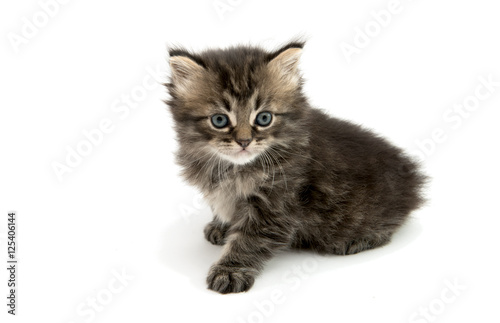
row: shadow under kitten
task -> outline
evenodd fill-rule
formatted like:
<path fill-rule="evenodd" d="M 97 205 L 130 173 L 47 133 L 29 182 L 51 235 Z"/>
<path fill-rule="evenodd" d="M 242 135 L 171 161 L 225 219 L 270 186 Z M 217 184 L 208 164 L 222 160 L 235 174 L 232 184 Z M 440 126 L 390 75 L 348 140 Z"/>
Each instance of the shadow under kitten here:
<path fill-rule="evenodd" d="M 159 256 L 165 265 L 172 270 L 188 278 L 194 287 L 202 291 L 206 290 L 205 275 L 205 268 L 209 267 L 217 257 L 221 255 L 221 248 L 213 245 L 204 239 L 203 230 L 207 222 L 211 219 L 211 215 L 207 212 L 192 217 L 189 221 L 181 220 L 172 223 L 165 231 Z M 338 255 L 329 255 L 321 256 L 321 264 L 315 272 L 330 272 L 354 265 L 360 265 L 383 257 L 405 248 L 417 239 L 423 231 L 422 227 L 418 219 L 411 219 L 394 234 L 391 243 L 379 248 L 353 255 L 342 256 Z M 262 282 L 256 284 L 253 288 L 263 291 L 283 283 L 283 275 L 294 266 L 310 258 L 314 254 L 308 251 L 290 250 L 276 256 L 275 261 L 270 261 L 261 278 Z"/>

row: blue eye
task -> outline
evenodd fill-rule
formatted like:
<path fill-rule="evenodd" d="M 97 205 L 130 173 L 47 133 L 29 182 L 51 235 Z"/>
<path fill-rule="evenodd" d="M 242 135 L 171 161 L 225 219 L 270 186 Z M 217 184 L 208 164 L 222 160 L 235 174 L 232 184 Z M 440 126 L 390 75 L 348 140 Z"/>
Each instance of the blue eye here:
<path fill-rule="evenodd" d="M 272 114 L 269 112 L 262 112 L 257 115 L 256 120 L 257 125 L 262 126 L 267 126 L 271 123 L 272 119 Z"/>
<path fill-rule="evenodd" d="M 211 117 L 212 124 L 217 128 L 223 128 L 228 125 L 228 118 L 226 115 L 222 114 L 216 114 Z"/>

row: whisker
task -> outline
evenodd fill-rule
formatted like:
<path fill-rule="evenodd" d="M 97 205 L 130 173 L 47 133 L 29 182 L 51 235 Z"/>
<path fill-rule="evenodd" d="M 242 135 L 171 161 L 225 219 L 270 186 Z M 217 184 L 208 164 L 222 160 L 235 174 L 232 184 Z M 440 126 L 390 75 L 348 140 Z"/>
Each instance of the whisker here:
<path fill-rule="evenodd" d="M 271 159 L 267 151 L 264 151 L 264 156 L 267 162 L 268 162 L 269 168 L 269 170 L 272 165 L 273 169 L 273 174 L 271 186 L 271 192 L 274 186 L 275 180 L 275 169 L 274 164 Z M 270 173 L 270 170 L 269 171 Z"/>
<path fill-rule="evenodd" d="M 285 147 L 279 146 L 273 146 L 275 147 L 270 147 L 268 148 L 273 148 L 273 150 L 277 151 L 279 147 L 282 150 L 278 150 L 284 154 L 288 154 L 302 157 L 313 161 L 317 163 L 322 167 L 325 169 L 327 168 L 319 161 L 315 159 L 308 155 L 298 154 L 291 151 Z"/>
<path fill-rule="evenodd" d="M 287 184 L 287 180 L 286 175 L 284 169 L 279 161 L 279 159 L 271 152 L 273 151 L 267 151 L 269 155 L 277 164 L 280 169 L 280 172 L 283 176 L 283 178 L 285 182 L 285 187 L 287 191 L 288 189 Z"/>

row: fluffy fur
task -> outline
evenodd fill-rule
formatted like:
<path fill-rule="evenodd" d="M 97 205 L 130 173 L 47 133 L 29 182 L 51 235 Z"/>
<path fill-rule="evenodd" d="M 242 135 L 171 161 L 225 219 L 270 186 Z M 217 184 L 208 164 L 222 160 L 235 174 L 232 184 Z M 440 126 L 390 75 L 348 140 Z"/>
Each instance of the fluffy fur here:
<path fill-rule="evenodd" d="M 292 42 L 275 51 L 245 46 L 194 53 L 181 48 L 170 49 L 171 80 L 167 87 L 171 98 L 167 101 L 174 119 L 180 148 L 177 154 L 177 162 L 183 167 L 182 175 L 187 181 L 201 190 L 212 209 L 214 217 L 204 230 L 206 239 L 215 245 L 224 245 L 222 257 L 210 268 L 207 280 L 208 288 L 221 293 L 247 292 L 266 261 L 279 251 L 292 248 L 307 249 L 326 254 L 346 255 L 381 246 L 389 242 L 392 235 L 406 220 L 410 212 L 422 204 L 420 191 L 425 179 L 418 171 L 416 164 L 398 148 L 371 132 L 355 124 L 334 118 L 310 106 L 302 90 L 302 79 L 297 66 L 304 43 Z M 260 126 L 255 120 L 260 112 L 271 112 L 272 118 L 270 125 Z M 215 127 L 212 121 L 214 114 L 227 116 L 228 125 L 222 128 Z"/>

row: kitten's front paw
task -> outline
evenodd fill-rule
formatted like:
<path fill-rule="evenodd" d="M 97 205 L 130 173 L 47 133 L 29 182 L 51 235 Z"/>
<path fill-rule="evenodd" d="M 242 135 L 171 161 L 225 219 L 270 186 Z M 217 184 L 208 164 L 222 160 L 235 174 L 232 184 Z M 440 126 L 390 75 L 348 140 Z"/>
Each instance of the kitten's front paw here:
<path fill-rule="evenodd" d="M 250 268 L 240 267 L 231 267 L 220 265 L 213 265 L 210 270 L 207 279 L 208 288 L 221 294 L 245 292 L 251 288 L 255 280 L 256 270 Z"/>
<path fill-rule="evenodd" d="M 225 242 L 225 236 L 227 231 L 227 227 L 221 224 L 215 223 L 217 222 L 212 221 L 205 226 L 204 230 L 205 238 L 210 242 L 215 245 L 223 245 Z"/>

